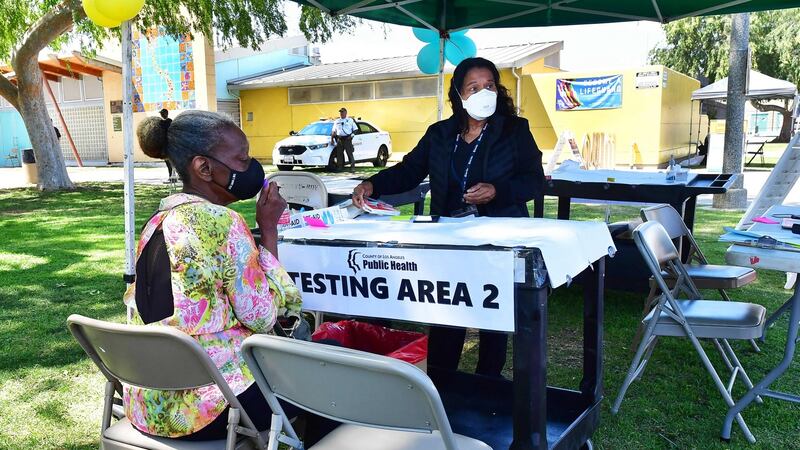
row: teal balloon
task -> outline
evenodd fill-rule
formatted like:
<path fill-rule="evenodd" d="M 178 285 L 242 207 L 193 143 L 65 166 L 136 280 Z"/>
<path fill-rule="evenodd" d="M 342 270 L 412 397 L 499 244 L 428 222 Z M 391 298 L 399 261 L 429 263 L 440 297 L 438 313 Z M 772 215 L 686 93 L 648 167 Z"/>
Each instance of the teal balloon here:
<path fill-rule="evenodd" d="M 417 63 L 420 70 L 426 74 L 439 74 L 439 46 L 438 41 L 434 43 L 429 43 L 422 48 L 417 56 Z"/>
<path fill-rule="evenodd" d="M 468 30 L 466 29 L 465 29 L 463 30 L 452 32 L 450 34 L 451 37 L 458 36 L 465 36 Z"/>
<path fill-rule="evenodd" d="M 438 32 L 427 28 L 412 28 L 413 33 L 417 39 L 421 41 L 426 43 L 430 43 L 437 42 L 440 36 Z"/>
<path fill-rule="evenodd" d="M 464 35 L 452 35 L 445 43 L 445 57 L 452 65 L 457 65 L 465 59 L 473 57 L 477 54 L 477 49 L 475 43 L 468 37 Z"/>

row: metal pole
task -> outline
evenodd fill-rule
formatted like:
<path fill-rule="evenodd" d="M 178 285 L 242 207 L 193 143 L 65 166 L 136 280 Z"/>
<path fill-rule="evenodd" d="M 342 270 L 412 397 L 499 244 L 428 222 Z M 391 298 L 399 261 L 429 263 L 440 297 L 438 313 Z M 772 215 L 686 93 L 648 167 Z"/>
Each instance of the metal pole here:
<path fill-rule="evenodd" d="M 714 208 L 733 209 L 744 209 L 747 205 L 747 193 L 743 185 L 743 163 L 745 94 L 748 71 L 749 13 L 733 14 L 730 44 L 730 66 L 728 82 L 725 141 L 725 145 L 723 161 L 723 173 L 739 174 L 727 193 L 714 195 L 713 204 Z"/>
<path fill-rule="evenodd" d="M 437 104 L 437 120 L 441 121 L 443 118 L 444 90 L 444 53 L 445 39 L 442 34 L 439 41 L 440 45 L 439 52 L 439 69 L 437 87 L 437 97 L 438 99 Z"/>
<path fill-rule="evenodd" d="M 134 282 L 135 272 L 135 238 L 134 234 L 135 222 L 134 181 L 133 129 L 132 92 L 133 87 L 131 78 L 132 62 L 131 27 L 130 22 L 126 21 L 121 25 L 122 43 L 123 124 L 124 162 L 124 184 L 125 238 L 125 268 L 124 281 L 129 284 Z"/>

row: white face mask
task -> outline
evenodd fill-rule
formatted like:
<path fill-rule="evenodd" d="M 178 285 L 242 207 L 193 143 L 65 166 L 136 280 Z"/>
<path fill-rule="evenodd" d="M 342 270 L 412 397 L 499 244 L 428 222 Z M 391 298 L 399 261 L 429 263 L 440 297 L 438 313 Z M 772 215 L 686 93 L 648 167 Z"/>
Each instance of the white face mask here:
<path fill-rule="evenodd" d="M 496 110 L 497 100 L 497 93 L 488 89 L 484 89 L 472 95 L 465 100 L 462 97 L 462 105 L 469 115 L 471 117 L 476 120 L 483 120 L 493 115 Z"/>

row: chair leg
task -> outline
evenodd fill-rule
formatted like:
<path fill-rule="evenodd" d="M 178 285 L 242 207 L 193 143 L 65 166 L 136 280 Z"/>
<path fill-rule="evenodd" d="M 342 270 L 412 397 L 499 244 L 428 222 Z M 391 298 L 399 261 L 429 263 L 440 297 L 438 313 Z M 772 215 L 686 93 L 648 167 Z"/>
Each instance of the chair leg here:
<path fill-rule="evenodd" d="M 646 367 L 651 357 L 657 342 L 659 336 L 651 336 L 650 342 L 644 355 L 641 363 L 635 378 L 636 382 L 641 379 L 644 373 Z"/>
<path fill-rule="evenodd" d="M 651 309 L 656 298 L 656 293 L 658 289 L 656 286 L 652 286 L 649 292 L 648 296 L 645 300 L 643 306 L 643 311 L 642 320 L 645 318 Z M 640 342 L 644 331 L 644 323 L 640 321 L 633 339 L 630 346 L 630 351 L 633 352 Z"/>
<path fill-rule="evenodd" d="M 622 385 L 620 388 L 618 395 L 611 409 L 612 414 L 617 414 L 627 390 L 630 386 L 634 379 L 643 368 L 641 362 L 645 352 L 653 350 L 648 348 L 655 343 L 651 341 L 660 311 L 655 312 L 654 318 L 648 323 L 638 347 Z"/>
<path fill-rule="evenodd" d="M 721 345 L 718 339 L 711 339 L 712 342 L 720 355 L 721 358 L 729 371 L 733 373 L 734 367 L 725 351 Z"/>
<path fill-rule="evenodd" d="M 753 389 L 754 385 L 743 367 L 734 351 L 727 340 L 723 338 L 722 343 L 726 351 L 734 365 L 738 368 L 738 375 L 749 391 L 749 390 Z M 760 396 L 757 396 L 755 400 L 759 404 L 764 403 Z"/>
<path fill-rule="evenodd" d="M 700 357 L 707 371 L 711 376 L 713 381 L 729 408 L 735 404 L 725 385 L 722 382 L 716 370 L 703 349 L 701 344 L 697 338 L 692 334 L 687 333 L 696 351 Z M 741 414 L 737 414 L 736 419 L 746 438 L 751 443 L 755 443 L 755 438 L 747 426 Z"/>
<path fill-rule="evenodd" d="M 237 437 L 236 429 L 239 424 L 240 418 L 240 413 L 238 408 L 229 408 L 228 420 L 227 435 L 225 450 L 235 450 L 236 445 Z"/>

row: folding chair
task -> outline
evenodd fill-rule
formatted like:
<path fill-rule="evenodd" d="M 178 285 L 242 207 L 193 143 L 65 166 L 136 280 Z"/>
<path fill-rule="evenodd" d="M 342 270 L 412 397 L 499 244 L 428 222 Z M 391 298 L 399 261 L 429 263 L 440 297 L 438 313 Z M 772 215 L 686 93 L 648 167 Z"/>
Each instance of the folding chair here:
<path fill-rule="evenodd" d="M 680 259 L 680 255 L 663 226 L 657 222 L 644 222 L 634 230 L 634 240 L 661 291 L 653 308 L 643 321 L 645 328 L 644 335 L 639 345 L 612 409 L 612 415 L 617 413 L 627 390 L 633 381 L 641 377 L 654 349 L 659 336 L 688 337 L 729 408 L 734 404 L 731 393 L 735 380 L 739 377 L 750 390 L 753 385 L 728 341 L 730 339 L 754 339 L 763 333 L 766 312 L 763 306 L 749 303 L 708 300 L 701 300 L 698 290 Z M 727 386 L 723 383 L 700 343 L 699 339 L 710 339 L 731 373 Z M 739 414 L 736 419 L 750 443 L 756 440 Z M 664 270 L 674 278 L 674 287 L 670 288 L 663 274 Z M 682 293 L 687 294 L 691 300 L 679 300 L 675 298 Z"/>
<path fill-rule="evenodd" d="M 155 449 L 159 450 L 260 449 L 265 447 L 265 437 L 260 434 L 251 420 L 207 353 L 193 338 L 178 330 L 169 327 L 124 325 L 96 320 L 73 314 L 67 320 L 69 329 L 75 338 L 106 378 L 104 407 L 101 430 L 101 448 L 107 450 Z M 183 390 L 216 384 L 229 404 L 228 429 L 227 440 L 194 442 L 147 436 L 138 431 L 120 411 L 122 388 L 121 383 L 152 389 L 165 390 Z M 120 420 L 111 425 L 112 416 Z"/>
<path fill-rule="evenodd" d="M 329 206 L 327 189 L 322 179 L 315 174 L 309 172 L 295 171 L 281 171 L 267 175 L 267 179 L 278 184 L 281 188 L 280 194 L 293 209 L 320 209 Z"/>
<path fill-rule="evenodd" d="M 679 214 L 673 207 L 667 204 L 662 204 L 642 209 L 640 213 L 642 220 L 646 222 L 655 221 L 662 225 L 673 242 L 677 242 L 679 250 L 682 250 L 684 241 L 689 245 L 688 254 L 684 267 L 695 285 L 699 289 L 710 289 L 717 290 L 725 301 L 732 300 L 724 289 L 733 289 L 745 286 L 756 280 L 757 276 L 756 271 L 750 268 L 726 265 L 716 265 L 710 264 L 698 245 L 692 234 Z M 659 288 L 653 277 L 650 278 L 650 292 L 644 306 L 644 314 L 651 309 L 653 300 L 656 298 Z M 662 272 L 662 276 L 670 287 L 674 285 L 676 279 L 667 272 Z M 751 339 L 750 344 L 755 351 L 760 351 L 755 341 Z M 641 333 L 641 326 L 637 333 L 637 339 Z"/>
<path fill-rule="evenodd" d="M 370 450 L 377 449 L 410 450 L 491 450 L 489 446 L 481 441 L 453 433 L 437 390 L 427 375 L 415 366 L 392 358 L 344 348 L 263 335 L 255 335 L 246 339 L 242 348 L 244 357 L 273 412 L 281 411 L 278 398 L 318 415 L 343 423 L 313 446 L 310 450 Z M 277 448 L 281 427 L 293 437 L 294 433 L 280 412 L 273 416 L 269 445 L 269 449 Z"/>

